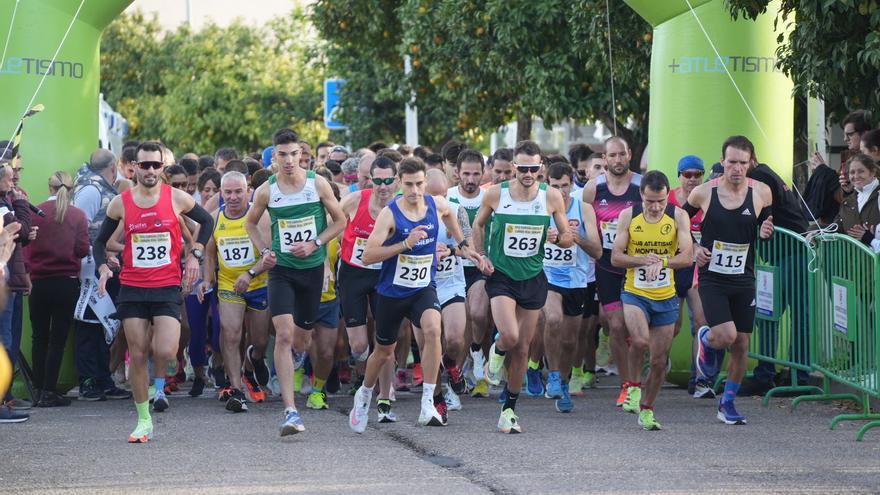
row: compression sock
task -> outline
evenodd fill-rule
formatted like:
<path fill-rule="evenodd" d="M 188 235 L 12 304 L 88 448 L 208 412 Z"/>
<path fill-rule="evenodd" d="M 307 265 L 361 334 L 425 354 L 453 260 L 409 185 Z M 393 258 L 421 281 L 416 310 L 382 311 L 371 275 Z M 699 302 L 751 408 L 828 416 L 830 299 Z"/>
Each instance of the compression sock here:
<path fill-rule="evenodd" d="M 727 402 L 733 402 L 740 388 L 740 383 L 733 382 L 732 380 L 728 379 L 725 383 L 725 385 L 721 400 L 722 403 Z"/>
<path fill-rule="evenodd" d="M 164 395 L 164 388 L 166 379 L 163 377 L 161 378 L 157 377 L 155 378 L 154 379 L 154 385 L 156 392 L 157 395 L 160 394 Z"/>
<path fill-rule="evenodd" d="M 315 377 L 314 380 L 312 388 L 313 393 L 314 392 L 318 392 L 322 391 L 326 383 L 326 379 L 316 378 Z"/>

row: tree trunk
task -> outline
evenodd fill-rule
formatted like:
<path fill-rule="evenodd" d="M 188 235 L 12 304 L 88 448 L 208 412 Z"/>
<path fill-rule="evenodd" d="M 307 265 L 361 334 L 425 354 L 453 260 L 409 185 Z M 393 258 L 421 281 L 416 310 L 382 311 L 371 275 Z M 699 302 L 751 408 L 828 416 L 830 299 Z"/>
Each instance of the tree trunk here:
<path fill-rule="evenodd" d="M 516 141 L 518 142 L 531 139 L 532 121 L 531 116 L 523 112 L 519 112 L 517 115 L 517 132 Z"/>

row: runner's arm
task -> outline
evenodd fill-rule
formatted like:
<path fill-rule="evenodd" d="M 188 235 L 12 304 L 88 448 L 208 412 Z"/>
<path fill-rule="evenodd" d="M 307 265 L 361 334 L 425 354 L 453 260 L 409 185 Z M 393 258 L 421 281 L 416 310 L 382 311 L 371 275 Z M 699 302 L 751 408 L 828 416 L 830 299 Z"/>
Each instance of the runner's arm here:
<path fill-rule="evenodd" d="M 260 231 L 260 221 L 263 215 L 267 211 L 268 197 L 268 182 L 259 186 L 255 192 L 252 204 L 249 208 L 245 222 L 245 229 L 253 244 L 256 250 L 262 254 L 265 249 L 271 249 L 271 245 L 265 242 Z"/>
<path fill-rule="evenodd" d="M 552 214 L 556 225 L 557 237 L 554 244 L 562 248 L 567 248 L 573 245 L 573 238 L 569 228 L 565 205 L 562 195 L 556 189 L 548 188 L 547 193 L 547 198 L 548 206 L 552 207 Z"/>
<path fill-rule="evenodd" d="M 687 213 L 680 208 L 675 207 L 675 220 L 677 231 L 677 238 L 679 251 L 676 255 L 669 258 L 667 264 L 671 269 L 679 269 L 691 267 L 694 259 L 693 254 L 693 240 L 690 229 L 690 219 Z"/>
<path fill-rule="evenodd" d="M 216 241 L 212 236 L 205 247 L 205 260 L 203 266 L 203 270 L 204 274 L 203 279 L 204 284 L 209 287 L 213 287 L 215 282 L 216 268 L 218 264 L 218 251 L 216 245 Z"/>
<path fill-rule="evenodd" d="M 394 219 L 390 210 L 386 207 L 380 213 L 375 223 L 374 229 L 368 238 L 361 259 L 364 264 L 368 265 L 381 262 L 392 257 L 409 250 L 402 241 L 390 246 L 383 245 L 394 232 Z"/>
<path fill-rule="evenodd" d="M 328 244 L 332 239 L 339 236 L 343 231 L 346 225 L 347 217 L 335 196 L 329 183 L 322 176 L 316 176 L 316 187 L 325 209 L 330 216 L 332 221 L 318 236 L 324 245 Z"/>
<path fill-rule="evenodd" d="M 582 201 L 587 204 L 591 204 L 595 201 L 596 187 L 597 184 L 596 179 L 590 179 L 584 187 L 582 195 Z"/>
<path fill-rule="evenodd" d="M 108 205 L 106 212 L 106 217 L 102 224 L 99 232 L 94 244 L 93 255 L 98 272 L 102 275 L 107 272 L 108 276 L 112 273 L 106 263 L 106 244 L 116 230 L 122 218 L 123 212 L 120 196 L 115 196 Z"/>
<path fill-rule="evenodd" d="M 628 231 L 632 220 L 632 207 L 622 210 L 618 218 L 617 233 L 612 249 L 611 256 L 611 265 L 618 268 L 632 268 L 644 266 L 650 264 L 648 257 L 637 257 L 626 254 L 626 250 L 629 243 L 630 236 Z"/>
<path fill-rule="evenodd" d="M 711 190 L 711 185 L 707 186 L 708 183 L 704 183 L 694 188 L 682 206 L 682 208 L 691 219 L 702 209 L 705 213 L 707 209 L 708 205 L 704 205 L 706 198 L 706 191 L 707 187 Z"/>
<path fill-rule="evenodd" d="M 588 255 L 594 259 L 599 259 L 602 255 L 602 247 L 598 232 L 596 225 L 597 222 L 594 209 L 591 204 L 582 202 L 581 207 L 581 218 L 583 219 L 586 238 L 583 238 L 576 234 L 573 235 L 575 241 Z"/>
<path fill-rule="evenodd" d="M 500 187 L 496 185 L 488 189 L 484 195 L 481 205 L 474 219 L 472 227 L 472 235 L 473 249 L 480 254 L 485 254 L 487 250 L 485 245 L 486 241 L 485 236 L 485 229 L 498 202 L 500 197 Z"/>

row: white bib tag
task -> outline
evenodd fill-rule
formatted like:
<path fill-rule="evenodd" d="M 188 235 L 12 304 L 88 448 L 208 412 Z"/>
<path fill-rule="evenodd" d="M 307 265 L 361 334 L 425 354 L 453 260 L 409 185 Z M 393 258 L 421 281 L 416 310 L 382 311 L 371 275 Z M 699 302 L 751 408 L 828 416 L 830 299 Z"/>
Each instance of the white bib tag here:
<path fill-rule="evenodd" d="M 164 266 L 171 263 L 171 239 L 170 232 L 163 232 L 159 233 L 151 233 L 131 234 L 132 263 L 134 267 L 141 268 L 155 268 Z"/>
<path fill-rule="evenodd" d="M 218 250 L 225 266 L 235 268 L 254 265 L 255 261 L 255 255 L 253 246 L 248 236 L 239 236 L 237 237 L 220 237 L 217 241 Z"/>
<path fill-rule="evenodd" d="M 315 218 L 311 216 L 298 219 L 289 220 L 283 219 L 278 219 L 278 227 L 280 238 L 280 245 L 285 251 L 292 247 L 294 243 L 311 241 L 316 239 L 318 235 L 316 225 Z"/>
<path fill-rule="evenodd" d="M 544 227 L 540 225 L 516 224 L 507 224 L 505 228 L 504 239 L 504 254 L 511 257 L 522 258 L 531 257 L 539 254 L 539 245 L 544 233 Z"/>
<path fill-rule="evenodd" d="M 572 267 L 576 266 L 576 252 L 575 254 L 576 244 L 568 248 L 561 248 L 553 244 L 546 243 L 544 247 L 544 267 Z"/>
<path fill-rule="evenodd" d="M 426 287 L 430 284 L 431 278 L 431 268 L 434 258 L 434 254 L 422 255 L 416 255 L 398 254 L 393 283 L 395 285 L 410 288 L 421 288 Z"/>
<path fill-rule="evenodd" d="M 634 287 L 638 289 L 656 289 L 669 286 L 671 282 L 669 274 L 669 268 L 663 268 L 659 273 L 656 279 L 652 281 L 648 281 L 647 272 L 647 266 L 634 268 Z"/>
<path fill-rule="evenodd" d="M 362 258 L 367 242 L 367 238 L 355 237 L 355 241 L 349 261 L 353 265 L 368 269 L 377 270 L 381 269 L 382 263 L 376 263 L 369 265 L 365 265 L 362 260 Z"/>
<path fill-rule="evenodd" d="M 436 279 L 440 280 L 450 278 L 454 275 L 454 270 L 458 262 L 457 257 L 451 255 L 439 261 L 436 272 Z"/>
<path fill-rule="evenodd" d="M 602 243 L 603 249 L 612 249 L 616 238 L 617 232 L 617 222 L 601 222 L 601 229 Z"/>
<path fill-rule="evenodd" d="M 715 241 L 713 247 L 708 270 L 720 274 L 732 275 L 743 274 L 745 270 L 746 259 L 751 245 L 747 244 L 728 243 L 720 241 Z"/>

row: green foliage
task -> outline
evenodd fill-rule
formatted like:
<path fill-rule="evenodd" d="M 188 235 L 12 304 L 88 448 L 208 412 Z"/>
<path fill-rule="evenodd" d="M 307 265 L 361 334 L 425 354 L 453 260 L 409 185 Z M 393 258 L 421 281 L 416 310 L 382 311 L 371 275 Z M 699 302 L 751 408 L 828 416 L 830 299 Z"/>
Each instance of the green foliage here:
<path fill-rule="evenodd" d="M 107 101 L 129 120 L 131 138 L 136 139 L 159 139 L 178 153 L 189 151 L 212 153 L 221 146 L 232 146 L 244 151 L 258 150 L 270 143 L 272 133 L 279 127 L 291 126 L 310 142 L 326 139 L 327 133 L 322 124 L 322 73 L 320 64 L 310 63 L 314 48 L 304 44 L 301 34 L 307 21 L 301 11 L 295 11 L 291 16 L 276 20 L 266 28 L 257 28 L 235 23 L 227 27 L 209 25 L 197 33 L 184 26 L 161 37 L 158 22 L 154 19 L 145 19 L 141 13 L 123 14 L 112 23 L 102 38 L 101 86 Z"/>
<path fill-rule="evenodd" d="M 776 22 L 777 29 L 781 32 L 791 29 L 789 36 L 779 35 L 780 46 L 777 53 L 783 71 L 792 78 L 796 95 L 803 97 L 810 96 L 823 98 L 833 121 L 841 121 L 848 111 L 857 108 L 870 109 L 876 116 L 880 113 L 880 2 L 876 0 L 782 0 L 781 10 Z M 742 16 L 753 19 L 767 10 L 769 0 L 727 0 L 733 17 Z"/>

